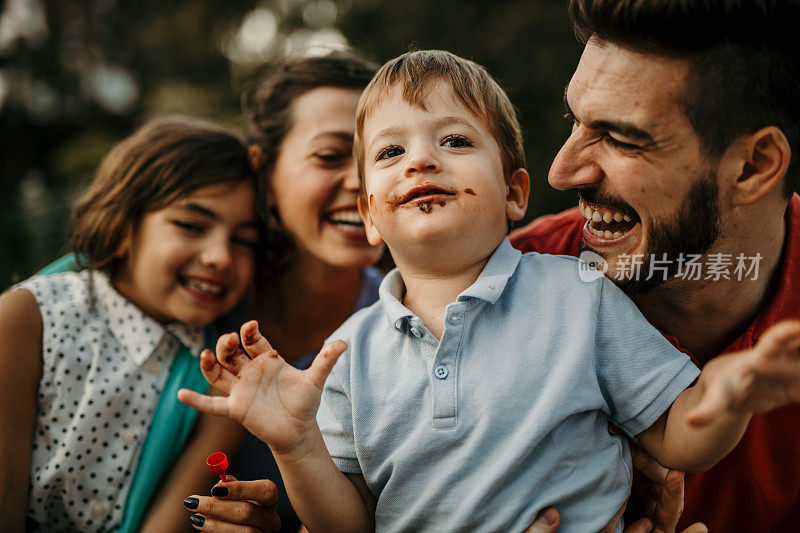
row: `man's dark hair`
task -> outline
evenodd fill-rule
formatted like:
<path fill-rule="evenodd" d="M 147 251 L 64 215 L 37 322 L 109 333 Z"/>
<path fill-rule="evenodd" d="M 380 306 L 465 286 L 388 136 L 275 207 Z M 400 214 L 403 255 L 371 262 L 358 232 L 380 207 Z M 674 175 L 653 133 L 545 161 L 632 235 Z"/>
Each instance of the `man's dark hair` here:
<path fill-rule="evenodd" d="M 788 139 L 792 154 L 784 185 L 785 196 L 789 198 L 800 182 L 800 49 L 795 36 L 797 25 L 800 21 L 800 0 L 570 0 L 570 13 L 577 37 L 585 44 L 591 36 L 637 51 L 688 60 L 690 69 L 681 103 L 707 154 L 717 159 L 737 139 L 768 126 L 777 126 Z"/>

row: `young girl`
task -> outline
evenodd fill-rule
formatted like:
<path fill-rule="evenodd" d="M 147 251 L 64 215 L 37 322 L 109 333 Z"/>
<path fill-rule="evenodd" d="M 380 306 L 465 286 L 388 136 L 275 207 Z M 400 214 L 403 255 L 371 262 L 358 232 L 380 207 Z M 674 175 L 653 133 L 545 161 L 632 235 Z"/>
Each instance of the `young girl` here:
<path fill-rule="evenodd" d="M 174 410 L 174 391 L 168 390 L 167 376 L 189 352 L 196 356 L 205 344 L 203 329 L 239 301 L 252 281 L 256 251 L 262 234 L 256 207 L 260 194 L 241 140 L 224 131 L 203 122 L 174 118 L 150 122 L 112 150 L 104 160 L 91 187 L 74 212 L 73 251 L 84 270 L 32 277 L 0 296 L 0 452 L 0 510 L 4 530 L 21 531 L 34 526 L 44 530 L 135 530 L 143 519 L 161 532 L 185 527 L 185 515 L 179 506 L 161 504 L 206 487 L 212 478 L 203 465 L 207 453 L 227 447 L 237 437 L 234 423 L 201 419 L 187 448 L 177 457 L 193 423 L 191 412 Z M 158 486 L 162 493 L 145 518 L 144 512 Z M 162 480 L 167 465 L 176 467 Z"/>

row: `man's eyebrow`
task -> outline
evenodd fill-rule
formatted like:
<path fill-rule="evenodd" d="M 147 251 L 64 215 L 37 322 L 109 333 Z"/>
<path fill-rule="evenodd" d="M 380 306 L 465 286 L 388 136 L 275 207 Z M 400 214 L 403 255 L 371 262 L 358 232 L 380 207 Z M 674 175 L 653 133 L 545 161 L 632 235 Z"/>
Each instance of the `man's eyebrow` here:
<path fill-rule="evenodd" d="M 631 139 L 634 139 L 645 144 L 652 144 L 656 142 L 650 133 L 629 122 L 623 121 L 595 120 L 584 124 L 590 128 L 614 132 Z M 567 95 L 569 84 L 564 89 L 563 104 L 566 117 L 575 120 L 575 116 L 567 100 Z"/>

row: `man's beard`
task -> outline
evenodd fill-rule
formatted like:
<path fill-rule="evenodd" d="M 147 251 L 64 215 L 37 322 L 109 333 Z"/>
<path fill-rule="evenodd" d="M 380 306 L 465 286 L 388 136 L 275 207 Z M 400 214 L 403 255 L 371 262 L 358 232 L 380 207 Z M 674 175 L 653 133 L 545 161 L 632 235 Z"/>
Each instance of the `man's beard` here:
<path fill-rule="evenodd" d="M 630 273 L 634 275 L 638 271 L 639 275 L 626 276 L 622 279 L 611 278 L 627 294 L 646 293 L 661 285 L 676 274 L 680 266 L 678 259 L 682 253 L 684 259 L 688 259 L 690 254 L 704 255 L 718 239 L 720 231 L 720 221 L 718 199 L 718 187 L 715 173 L 710 171 L 694 184 L 685 197 L 673 220 L 667 221 L 660 221 L 654 225 L 649 234 L 648 247 L 639 265 L 631 265 Z M 660 267 L 657 274 L 649 275 L 652 261 L 654 257 L 658 260 L 666 257 L 666 276 Z M 595 250 L 582 242 L 582 249 Z M 618 259 L 617 264 L 618 271 L 620 263 Z"/>

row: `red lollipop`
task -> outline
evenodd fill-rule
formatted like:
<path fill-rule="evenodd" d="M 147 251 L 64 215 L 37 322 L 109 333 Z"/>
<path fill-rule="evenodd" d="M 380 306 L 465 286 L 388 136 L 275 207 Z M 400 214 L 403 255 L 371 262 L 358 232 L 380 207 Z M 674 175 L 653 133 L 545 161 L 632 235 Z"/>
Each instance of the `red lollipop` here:
<path fill-rule="evenodd" d="M 207 464 L 210 472 L 218 474 L 222 482 L 227 482 L 225 474 L 225 471 L 228 467 L 228 460 L 224 452 L 213 452 L 207 459 Z"/>

